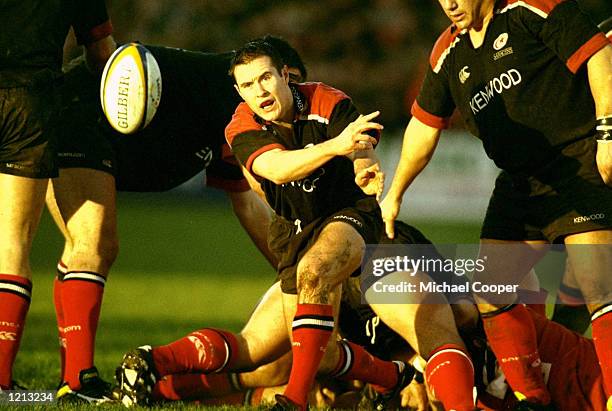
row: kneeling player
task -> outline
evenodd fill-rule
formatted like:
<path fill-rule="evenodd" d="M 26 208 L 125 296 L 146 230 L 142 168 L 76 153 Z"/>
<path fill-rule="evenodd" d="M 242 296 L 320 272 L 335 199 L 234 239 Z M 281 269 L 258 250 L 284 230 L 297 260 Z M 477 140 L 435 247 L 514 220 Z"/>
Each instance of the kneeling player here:
<path fill-rule="evenodd" d="M 203 329 L 164 347 L 142 348 L 127 354 L 116 373 L 125 403 L 149 404 L 152 399 L 200 399 L 234 392 L 239 388 L 245 389 L 287 383 L 291 361 L 286 354 L 292 349 L 283 324 L 282 295 L 278 282 L 267 292 L 241 333 L 237 335 L 218 330 Z M 391 360 L 390 354 L 397 348 L 414 347 L 427 362 L 424 368 L 432 387 L 448 409 L 473 410 L 473 370 L 463 344 L 457 334 L 451 312 L 449 319 L 441 314 L 450 307 L 433 304 L 408 307 L 398 304 L 391 306 L 402 313 L 403 323 L 397 329 L 401 336 L 384 325 L 369 321 L 376 316 L 368 307 L 362 306 L 359 288 L 354 280 L 346 284 L 339 321 L 339 333 L 348 340 L 335 343 L 340 354 L 333 365 L 326 370 L 322 370 L 322 374 L 347 380 L 371 381 L 379 372 L 390 372 L 389 378 L 393 378 L 393 369 L 389 363 L 369 354 L 362 346 L 386 360 Z M 424 243 L 428 242 L 420 233 L 411 227 L 398 223 L 398 237 L 395 242 Z M 252 370 L 263 364 L 269 364 L 252 373 L 240 374 L 200 374 L 231 370 Z M 379 315 L 390 323 L 399 324 L 395 315 L 389 316 L 390 310 L 382 310 Z M 381 404 L 378 394 L 374 403 Z M 414 324 L 423 324 L 415 329 Z M 446 384 L 452 380 L 453 386 Z M 407 380 L 398 385 L 404 386 Z"/>

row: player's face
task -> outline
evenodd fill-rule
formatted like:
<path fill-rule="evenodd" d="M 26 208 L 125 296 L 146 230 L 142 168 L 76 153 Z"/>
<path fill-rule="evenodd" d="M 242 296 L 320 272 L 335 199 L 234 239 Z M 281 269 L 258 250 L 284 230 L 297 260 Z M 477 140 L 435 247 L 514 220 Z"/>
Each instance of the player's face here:
<path fill-rule="evenodd" d="M 488 0 L 438 0 L 448 18 L 461 30 L 477 28 L 481 27 L 484 19 L 487 14 L 493 11 L 494 1 Z"/>
<path fill-rule="evenodd" d="M 293 119 L 293 97 L 290 89 L 288 85 L 289 77 L 286 67 L 279 73 L 268 56 L 263 56 L 257 58 L 246 64 L 237 65 L 234 70 L 234 74 L 236 82 L 236 88 L 241 96 L 255 114 L 267 121 L 278 121 L 291 122 Z"/>

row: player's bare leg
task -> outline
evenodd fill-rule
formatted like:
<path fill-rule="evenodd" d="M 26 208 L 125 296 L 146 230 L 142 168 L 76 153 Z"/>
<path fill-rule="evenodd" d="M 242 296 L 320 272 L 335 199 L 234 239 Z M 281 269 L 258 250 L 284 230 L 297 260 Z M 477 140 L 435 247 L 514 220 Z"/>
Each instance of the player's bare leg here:
<path fill-rule="evenodd" d="M 283 306 L 288 329 L 292 338 L 293 363 L 287 387 L 281 399 L 301 409 L 305 409 L 308 401 L 308 394 L 313 385 L 317 372 L 327 373 L 344 378 L 358 379 L 376 384 L 384 391 L 394 388 L 398 383 L 402 369 L 398 371 L 398 365 L 377 359 L 369 354 L 361 347 L 348 342 L 336 343 L 336 322 L 341 292 L 341 283 L 359 268 L 365 247 L 364 239 L 351 225 L 341 222 L 334 222 L 325 226 L 317 240 L 304 255 L 298 264 L 297 271 L 297 296 L 283 293 Z M 352 355 L 344 354 L 351 351 Z"/>
<path fill-rule="evenodd" d="M 612 409 L 612 230 L 600 230 L 570 235 L 565 238 L 569 259 L 573 267 L 582 267 L 574 273 L 591 315 L 591 320 L 593 340 L 601 368 L 608 401 L 608 410 Z"/>
<path fill-rule="evenodd" d="M 441 401 L 447 409 L 464 410 L 470 411 L 474 409 L 473 391 L 474 383 L 474 367 L 456 326 L 453 312 L 444 294 L 424 293 L 405 293 L 405 303 L 386 304 L 382 303 L 371 304 L 372 309 L 385 324 L 399 335 L 426 361 L 425 374 L 429 388 L 436 392 L 437 399 Z M 404 282 L 415 284 L 432 282 L 431 278 L 425 273 L 396 272 L 388 275 L 383 278 L 393 284 Z"/>
<path fill-rule="evenodd" d="M 495 296 L 480 294 L 474 296 L 482 316 L 485 330 L 490 346 L 497 357 L 509 383 L 518 399 L 540 404 L 549 404 L 551 400 L 542 376 L 540 356 L 538 352 L 535 328 L 527 310 L 523 305 L 505 301 L 496 301 Z M 548 250 L 549 246 L 544 241 L 533 241 L 517 242 L 487 239 L 481 239 L 479 258 L 486 258 L 486 269 L 482 272 L 475 272 L 474 280 L 487 284 L 519 284 L 521 281 Z M 512 295 L 505 294 L 504 299 L 513 299 Z"/>
<path fill-rule="evenodd" d="M 590 314 L 585 302 L 578 283 L 575 276 L 575 269 L 568 258 L 565 265 L 565 271 L 557 293 L 552 320 L 580 334 L 584 334 L 590 326 Z"/>
<path fill-rule="evenodd" d="M 12 387 L 12 368 L 19 346 L 25 324 L 25 320 L 30 302 L 32 286 L 29 256 L 34 236 L 37 229 L 44 204 L 44 194 L 48 183 L 48 179 L 34 179 L 4 174 L 0 174 L 0 234 L 0 389 L 7 389 Z"/>
<path fill-rule="evenodd" d="M 62 355 L 62 379 L 65 383 L 60 389 L 57 396 L 92 389 L 101 393 L 106 390 L 97 376 L 97 371 L 94 367 L 95 338 L 106 278 L 118 252 L 118 246 L 116 222 L 116 193 L 114 179 L 110 174 L 92 169 L 80 168 L 60 169 L 60 176 L 50 184 L 47 196 L 47 205 L 56 223 L 65 236 L 65 246 L 58 268 L 58 275 L 54 284 L 54 298 L 60 338 L 60 351 Z"/>

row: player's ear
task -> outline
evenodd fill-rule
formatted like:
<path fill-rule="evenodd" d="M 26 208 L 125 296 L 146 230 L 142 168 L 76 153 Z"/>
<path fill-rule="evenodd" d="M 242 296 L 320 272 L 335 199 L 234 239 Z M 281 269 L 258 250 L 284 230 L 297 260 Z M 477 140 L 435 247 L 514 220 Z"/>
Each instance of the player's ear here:
<path fill-rule="evenodd" d="M 283 78 L 286 84 L 288 84 L 290 79 L 288 67 L 287 65 L 284 65 L 281 71 L 281 75 Z"/>
<path fill-rule="evenodd" d="M 244 97 L 243 97 L 241 92 L 237 84 L 234 84 L 234 87 L 243 100 L 244 100 Z"/>

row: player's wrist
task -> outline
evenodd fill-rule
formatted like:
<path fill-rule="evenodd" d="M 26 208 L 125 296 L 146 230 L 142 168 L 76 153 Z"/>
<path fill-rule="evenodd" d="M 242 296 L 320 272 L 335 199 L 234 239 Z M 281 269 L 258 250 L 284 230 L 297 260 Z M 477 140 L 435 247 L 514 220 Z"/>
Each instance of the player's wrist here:
<path fill-rule="evenodd" d="M 595 137 L 598 143 L 608 143 L 612 142 L 612 115 L 605 115 L 607 116 L 598 117 L 596 121 L 596 132 Z"/>

